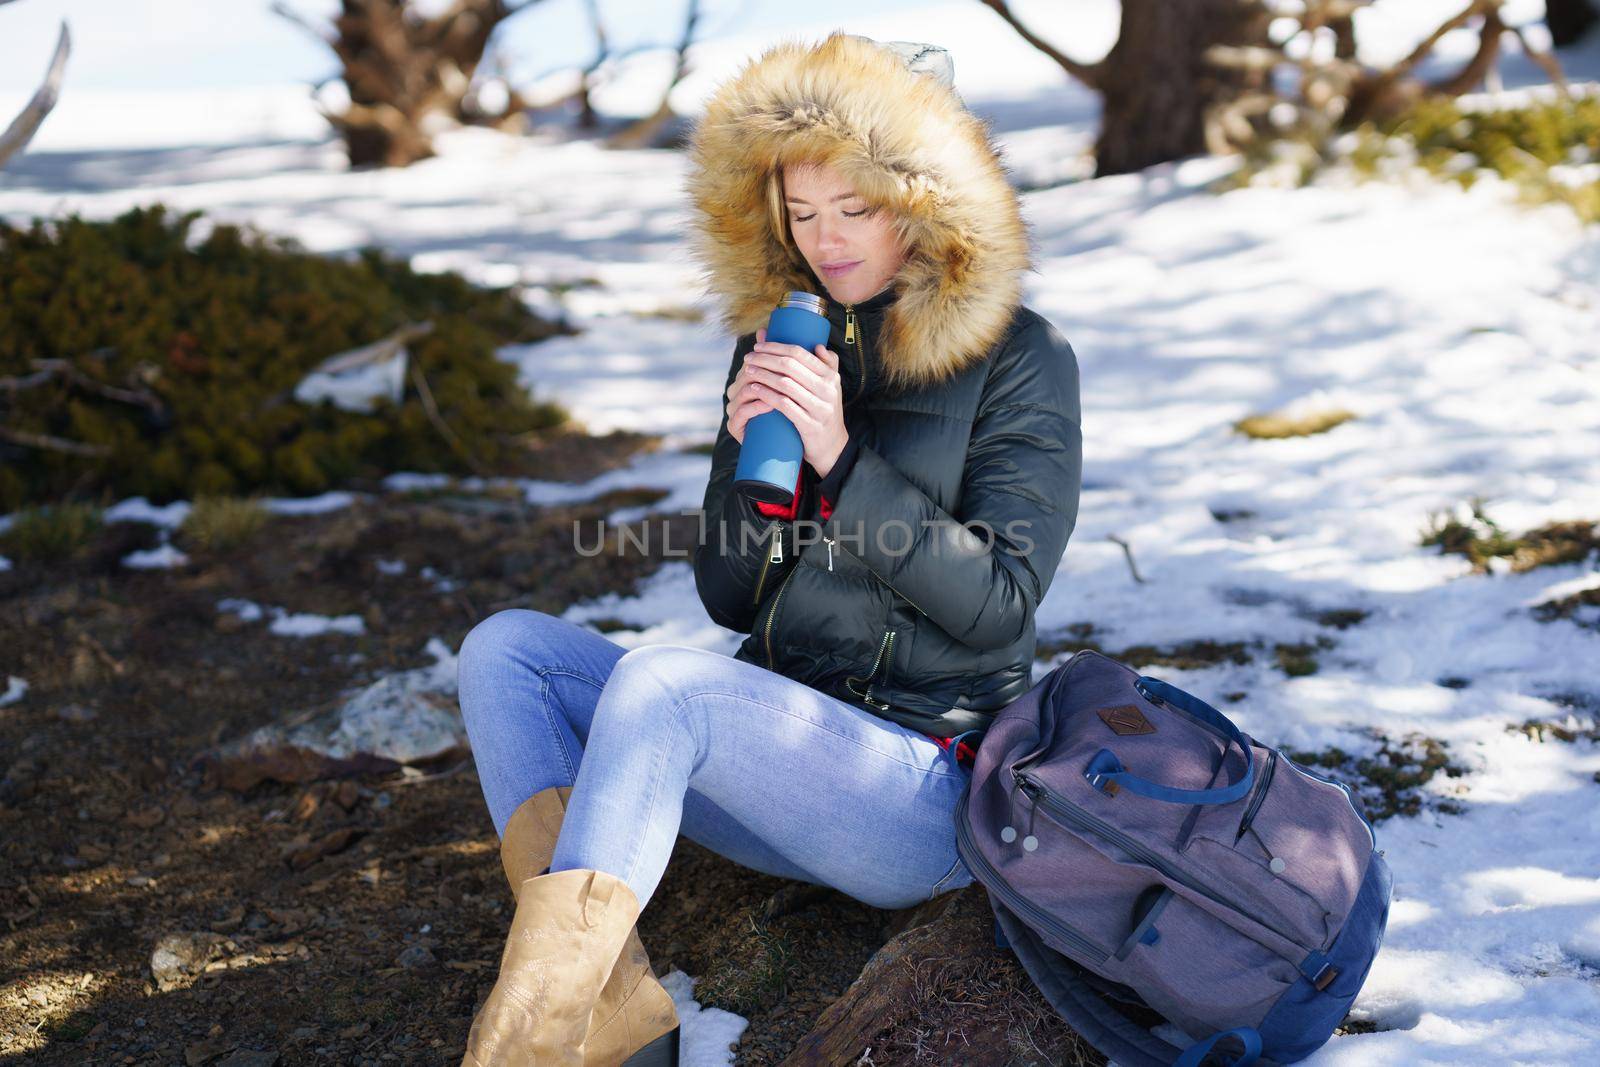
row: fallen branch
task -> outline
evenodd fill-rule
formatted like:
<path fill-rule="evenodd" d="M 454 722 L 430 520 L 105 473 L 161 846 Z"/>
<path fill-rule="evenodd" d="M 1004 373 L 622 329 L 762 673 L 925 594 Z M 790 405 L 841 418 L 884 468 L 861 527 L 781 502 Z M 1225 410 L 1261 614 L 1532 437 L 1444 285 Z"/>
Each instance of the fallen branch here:
<path fill-rule="evenodd" d="M 1145 579 L 1138 572 L 1130 545 L 1126 541 L 1115 535 L 1109 533 L 1106 539 L 1122 547 L 1131 573 L 1136 582 L 1144 583 Z"/>
<path fill-rule="evenodd" d="M 410 361 L 411 376 L 426 414 L 435 427 L 450 446 L 477 475 L 488 478 L 489 472 L 481 466 L 442 417 L 418 361 L 414 359 Z"/>
<path fill-rule="evenodd" d="M 48 451 L 55 451 L 73 455 L 95 458 L 104 458 L 113 454 L 113 449 L 108 446 L 87 444 L 63 438 L 13 429 L 0 425 L 0 438 L 22 446 Z"/>
<path fill-rule="evenodd" d="M 40 386 L 59 376 L 69 382 L 108 399 L 143 407 L 158 415 L 166 409 L 160 398 L 147 391 L 120 388 L 100 381 L 82 372 L 68 360 L 57 358 L 36 358 L 30 361 L 38 370 L 24 377 L 0 378 L 0 388 L 13 394 Z"/>

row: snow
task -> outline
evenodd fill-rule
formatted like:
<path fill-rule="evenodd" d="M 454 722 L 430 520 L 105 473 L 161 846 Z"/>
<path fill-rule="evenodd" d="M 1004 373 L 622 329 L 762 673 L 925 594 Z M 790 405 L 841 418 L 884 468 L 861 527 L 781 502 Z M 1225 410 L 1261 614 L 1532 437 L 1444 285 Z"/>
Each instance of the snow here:
<path fill-rule="evenodd" d="M 188 563 L 189 557 L 171 544 L 163 543 L 155 548 L 147 550 L 137 550 L 124 556 L 121 561 L 123 566 L 134 569 L 168 569 L 182 566 Z"/>
<path fill-rule="evenodd" d="M 273 618 L 268 628 L 271 633 L 281 636 L 310 637 L 333 633 L 359 635 L 365 632 L 364 619 L 358 615 L 328 616 L 309 613 L 292 613 L 279 606 L 262 606 L 246 598 L 220 598 L 215 605 L 217 612 L 236 614 L 244 622 L 256 622 L 269 615 Z"/>
<path fill-rule="evenodd" d="M 1308 1064 L 1587 1064 L 1600 1058 L 1600 750 L 1592 741 L 1535 740 L 1517 727 L 1533 718 L 1590 726 L 1599 703 L 1600 608 L 1541 624 L 1531 607 L 1600 585 L 1600 560 L 1486 575 L 1417 542 L 1431 515 L 1462 510 L 1475 495 L 1507 530 L 1600 515 L 1600 228 L 1582 229 L 1564 207 L 1519 208 L 1512 187 L 1492 177 L 1465 191 L 1396 161 L 1381 185 L 1333 172 L 1311 187 L 1205 191 L 1233 162 L 1202 158 L 1086 181 L 1099 104 L 974 2 L 838 20 L 853 32 L 950 46 L 963 98 L 994 123 L 1039 245 L 1025 300 L 1071 340 L 1082 370 L 1086 475 L 1076 532 L 1037 616 L 1042 640 L 1085 622 L 1106 649 L 1207 640 L 1274 644 L 1332 639 L 1313 674 L 1289 678 L 1265 654 L 1246 664 L 1153 672 L 1214 702 L 1230 691 L 1248 695 L 1223 707 L 1245 730 L 1279 746 L 1370 755 L 1413 732 L 1443 742 L 1466 773 L 1429 781 L 1421 814 L 1382 821 L 1376 833 L 1396 879 L 1388 936 L 1353 1011 L 1378 1032 L 1337 1037 Z M 485 284 L 526 284 L 531 305 L 555 310 L 584 332 L 500 352 L 535 396 L 563 402 L 591 432 L 625 429 L 666 435 L 662 447 L 582 484 L 394 472 L 384 489 L 473 491 L 512 483 L 532 505 L 581 502 L 613 489 L 646 486 L 669 493 L 654 506 L 617 509 L 612 524 L 699 506 L 711 460 L 686 448 L 713 439 L 730 352 L 684 252 L 683 158 L 669 151 L 610 151 L 545 130 L 520 139 L 476 129 L 440 135 L 439 156 L 403 170 L 351 173 L 297 84 L 190 92 L 72 88 L 61 104 L 0 184 L 0 216 L 14 222 L 74 210 L 99 218 L 158 200 L 259 227 L 333 254 L 376 242 L 426 270 L 456 269 Z M 624 645 L 683 643 L 731 653 L 740 639 L 703 615 L 686 558 L 671 559 L 632 592 L 575 604 L 565 613 Z M 1115 2 L 1016 3 L 1020 15 L 1077 59 L 1093 62 L 1115 39 Z M 1366 61 L 1402 56 L 1460 0 L 1381 0 L 1356 12 Z M 694 1004 L 689 975 L 666 976 L 684 1023 L 684 1064 L 726 1064 L 745 1020 Z M 775 35 L 743 30 L 705 42 L 672 102 L 685 111 Z M 1256 413 L 1314 414 L 1338 409 L 1357 417 L 1317 437 L 1252 441 L 1232 431 L 1234 420 Z M 646 53 L 620 70 L 596 101 L 612 110 L 652 110 L 660 53 Z M 284 632 L 361 632 L 359 615 L 331 619 L 225 599 L 216 606 Z M 1503 92 L 1474 95 L 1473 107 L 1545 95 L 1534 67 L 1508 39 Z M 176 528 L 189 507 L 130 498 L 106 517 Z M 1600 40 L 1560 57 L 1578 92 L 1600 91 Z M 1422 73 L 1437 77 L 1470 53 L 1475 35 L 1454 31 Z M 347 507 L 359 493 L 268 501 L 278 515 Z M 1342 631 L 1314 621 L 1335 608 L 1367 613 Z M 1595 160 L 1573 158 L 1563 177 L 1593 181 Z M 1537 5 L 1521 0 L 1506 9 L 1513 24 L 1534 19 Z M 1143 580 L 1138 583 L 1115 536 L 1128 544 Z M 656 316 L 691 307 L 703 320 Z"/>
<path fill-rule="evenodd" d="M 346 615 L 333 617 L 309 613 L 289 613 L 280 608 L 271 608 L 274 618 L 269 627 L 270 632 L 277 635 L 302 637 L 319 636 L 328 633 L 339 633 L 357 635 L 364 633 L 364 621 L 360 615 Z"/>
<path fill-rule="evenodd" d="M 332 491 L 315 496 L 300 498 L 268 498 L 263 501 L 263 506 L 271 513 L 285 515 L 300 515 L 321 514 L 350 506 L 356 498 L 356 494 L 340 491 Z"/>
<path fill-rule="evenodd" d="M 159 507 L 151 504 L 144 496 L 135 496 L 117 502 L 103 511 L 102 518 L 104 522 L 139 522 L 153 525 L 169 530 L 177 528 L 187 517 L 193 505 L 186 501 L 175 501 Z"/>
<path fill-rule="evenodd" d="M 257 604 L 244 598 L 220 598 L 216 604 L 216 611 L 235 614 L 245 622 L 259 621 L 264 615 L 263 609 Z"/>
<path fill-rule="evenodd" d="M 687 1067 L 718 1065 L 732 1062 L 730 1047 L 738 1042 L 748 1022 L 742 1017 L 719 1008 L 702 1006 L 693 999 L 693 987 L 696 979 L 675 968 L 660 979 L 661 984 L 672 998 L 680 1023 L 680 1061 Z"/>
<path fill-rule="evenodd" d="M 0 708 L 20 701 L 29 688 L 26 679 L 13 675 L 8 675 L 5 691 L 0 694 Z"/>

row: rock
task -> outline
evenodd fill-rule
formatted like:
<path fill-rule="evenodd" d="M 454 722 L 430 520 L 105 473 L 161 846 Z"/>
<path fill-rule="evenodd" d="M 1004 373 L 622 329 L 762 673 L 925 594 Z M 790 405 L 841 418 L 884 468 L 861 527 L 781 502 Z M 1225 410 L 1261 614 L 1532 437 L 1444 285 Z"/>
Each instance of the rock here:
<path fill-rule="evenodd" d="M 297 840 L 285 849 L 284 858 L 294 870 L 304 870 L 324 857 L 341 851 L 364 835 L 365 831 L 356 827 L 341 827 L 311 841 Z"/>
<path fill-rule="evenodd" d="M 432 952 L 425 946 L 418 944 L 414 944 L 403 950 L 396 959 L 396 964 L 409 970 L 423 970 L 430 969 L 436 966 L 438 961 Z"/>
<path fill-rule="evenodd" d="M 204 1039 L 184 1046 L 184 1061 L 187 1067 L 199 1067 L 232 1050 L 233 1042 L 220 1037 Z"/>
<path fill-rule="evenodd" d="M 0 804 L 18 804 L 31 799 L 36 793 L 40 767 L 33 761 L 24 757 L 13 763 L 0 780 Z"/>
<path fill-rule="evenodd" d="M 280 1054 L 275 1050 L 268 1051 L 240 1049 L 218 1063 L 218 1067 L 273 1067 L 280 1062 Z"/>
<path fill-rule="evenodd" d="M 456 658 L 439 638 L 432 638 L 426 649 L 437 659 L 433 665 L 386 676 L 344 698 L 329 710 L 312 709 L 281 724 L 269 725 L 200 755 L 199 761 L 209 784 L 243 792 L 268 779 L 292 784 L 371 773 L 389 773 L 403 766 L 465 755 L 468 741 L 456 704 Z"/>
<path fill-rule="evenodd" d="M 64 722 L 78 724 L 93 722 L 98 716 L 97 710 L 80 704 L 70 703 L 57 708 L 57 718 Z"/>
<path fill-rule="evenodd" d="M 157 944 L 151 956 L 150 968 L 159 990 L 167 991 L 184 986 L 188 977 L 200 973 L 221 941 L 219 937 L 208 932 L 182 932 L 164 936 Z"/>

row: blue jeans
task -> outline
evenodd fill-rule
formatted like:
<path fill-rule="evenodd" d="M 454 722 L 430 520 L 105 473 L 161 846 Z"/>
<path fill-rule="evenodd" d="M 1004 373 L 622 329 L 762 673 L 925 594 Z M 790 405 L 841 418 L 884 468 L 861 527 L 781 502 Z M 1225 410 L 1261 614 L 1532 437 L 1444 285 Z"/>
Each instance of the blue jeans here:
<path fill-rule="evenodd" d="M 748 868 L 794 880 L 828 885 L 876 908 L 904 908 L 973 882 L 955 848 L 953 814 L 969 774 L 929 738 L 756 665 L 705 649 L 659 644 L 627 650 L 593 631 L 542 612 L 509 608 L 474 626 L 458 653 L 459 698 L 487 805 L 498 835 L 519 803 L 548 786 L 573 786 L 550 870 L 601 869 L 628 882 L 643 907 L 658 886 L 679 833 Z"/>

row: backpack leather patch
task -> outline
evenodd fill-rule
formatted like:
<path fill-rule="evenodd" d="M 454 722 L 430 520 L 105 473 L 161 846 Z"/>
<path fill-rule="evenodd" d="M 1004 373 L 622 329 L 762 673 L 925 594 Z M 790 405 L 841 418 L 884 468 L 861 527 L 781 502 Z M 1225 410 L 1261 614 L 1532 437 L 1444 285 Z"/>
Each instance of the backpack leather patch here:
<path fill-rule="evenodd" d="M 1130 704 L 1101 709 L 1096 713 L 1115 733 L 1122 736 L 1153 733 L 1157 731 L 1137 706 Z"/>

